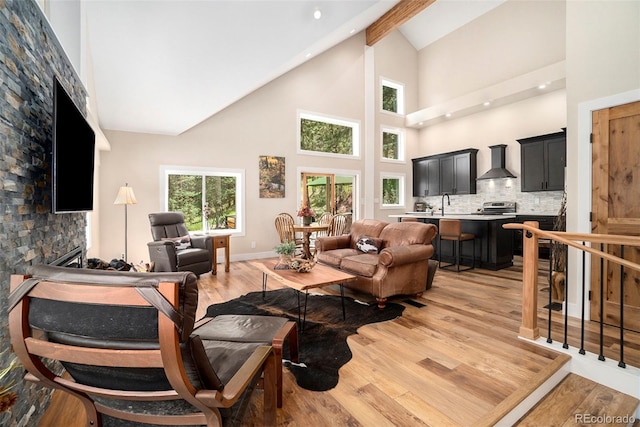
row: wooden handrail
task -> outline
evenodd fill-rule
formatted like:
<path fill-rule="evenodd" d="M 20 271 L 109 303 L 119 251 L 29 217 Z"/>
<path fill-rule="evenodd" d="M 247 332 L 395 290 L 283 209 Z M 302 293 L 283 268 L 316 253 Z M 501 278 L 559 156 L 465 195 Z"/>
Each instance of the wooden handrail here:
<path fill-rule="evenodd" d="M 640 247 L 640 236 L 629 236 L 548 231 L 540 230 L 536 221 L 530 221 L 523 224 L 517 223 L 504 224 L 503 229 L 520 229 L 526 231 L 523 235 L 523 288 L 522 321 L 519 333 L 523 338 L 536 339 L 540 337 L 537 325 L 538 265 L 538 239 L 543 238 L 552 240 L 578 249 L 633 270 L 640 272 L 640 264 L 635 263 L 577 242 L 599 243 Z"/>
<path fill-rule="evenodd" d="M 597 256 L 640 272 L 640 265 L 624 259 L 576 242 L 574 240 L 589 242 L 630 246 L 640 246 L 640 237 L 634 236 L 609 235 L 601 234 L 575 233 L 552 231 L 545 231 L 531 225 L 530 224 L 538 222 L 526 222 L 523 224 L 511 223 L 502 225 L 506 229 L 522 229 L 534 233 L 540 237 L 553 240 L 585 251 Z"/>

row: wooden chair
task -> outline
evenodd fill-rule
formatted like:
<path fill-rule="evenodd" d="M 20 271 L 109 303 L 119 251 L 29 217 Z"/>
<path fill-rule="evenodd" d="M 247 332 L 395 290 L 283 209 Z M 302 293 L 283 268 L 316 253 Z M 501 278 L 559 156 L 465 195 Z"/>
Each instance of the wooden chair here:
<path fill-rule="evenodd" d="M 457 272 L 469 270 L 475 268 L 475 235 L 471 233 L 463 233 L 461 229 L 461 221 L 454 219 L 440 219 L 439 223 L 438 238 L 438 267 L 445 268 L 455 266 L 457 267 Z M 462 270 L 460 269 L 461 243 L 464 241 L 471 241 L 473 247 L 472 266 Z M 443 266 L 442 263 L 442 242 L 443 240 L 452 242 L 454 251 L 455 263 L 448 264 Z"/>
<path fill-rule="evenodd" d="M 171 425 L 196 425 L 221 426 L 223 418 L 232 423 L 238 423 L 251 393 L 261 377 L 264 390 L 264 425 L 275 425 L 277 366 L 273 347 L 257 343 L 233 343 L 203 339 L 192 333 L 197 302 L 197 282 L 194 273 L 138 273 L 80 269 L 46 266 L 31 267 L 30 275 L 12 275 L 9 302 L 9 324 L 12 348 L 27 371 L 25 378 L 40 385 L 62 390 L 78 398 L 84 406 L 88 425 L 101 427 L 104 421 L 111 423 L 118 419 L 136 423 Z M 59 361 L 72 378 L 66 378 L 52 370 L 50 361 Z"/>
<path fill-rule="evenodd" d="M 334 215 L 329 212 L 324 212 L 317 221 L 318 225 L 323 225 L 330 226 L 333 216 Z M 317 231 L 315 237 L 326 236 L 328 233 L 328 228 L 327 230 Z"/>
<path fill-rule="evenodd" d="M 275 227 L 278 233 L 281 243 L 283 243 L 292 241 L 296 243 L 296 249 L 302 251 L 302 239 L 297 237 L 294 228 L 295 222 L 292 216 L 286 212 L 282 212 L 277 215 L 275 219 Z"/>
<path fill-rule="evenodd" d="M 344 234 L 346 228 L 347 222 L 346 215 L 342 214 L 337 214 L 332 217 L 328 231 L 327 236 L 338 236 Z"/>

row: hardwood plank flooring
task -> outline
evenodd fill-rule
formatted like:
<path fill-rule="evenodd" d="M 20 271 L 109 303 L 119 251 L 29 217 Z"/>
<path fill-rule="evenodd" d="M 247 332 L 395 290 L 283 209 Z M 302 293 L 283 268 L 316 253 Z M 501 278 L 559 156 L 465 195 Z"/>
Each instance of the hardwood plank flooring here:
<path fill-rule="evenodd" d="M 393 300 L 406 306 L 403 316 L 388 322 L 366 325 L 347 340 L 354 356 L 340 371 L 340 381 L 335 388 L 326 392 L 313 392 L 297 387 L 294 376 L 284 369 L 284 407 L 278 411 L 278 426 L 452 426 L 491 425 L 563 363 L 568 357 L 518 339 L 521 308 L 521 265 L 498 271 L 476 269 L 461 273 L 440 270 L 436 273 L 433 288 L 416 300 L 425 306 L 419 308 L 405 302 L 406 296 Z M 229 273 L 219 270 L 217 276 L 203 275 L 199 281 L 200 295 L 197 317 L 202 317 L 210 304 L 224 301 L 261 289 L 262 274 L 247 262 L 233 262 Z M 83 410 L 74 399 L 54 393 L 54 400 L 39 425 L 43 427 L 83 427 Z M 628 333 L 624 356 L 628 364 L 640 366 L 640 337 Z M 259 426 L 261 421 L 261 390 L 256 392 L 244 421 L 246 426 Z M 545 288 L 547 269 L 540 267 L 540 304 L 545 305 L 548 298 Z M 547 425 L 545 418 L 556 410 L 531 414 L 537 425 Z M 546 328 L 547 310 L 540 309 L 540 329 Z M 592 402 L 600 405 L 608 400 L 595 396 L 590 400 L 585 398 L 580 404 Z M 338 286 L 323 288 L 324 292 L 339 294 Z M 589 346 L 597 345 L 589 324 Z M 553 329 L 561 328 L 556 319 L 557 313 L 552 313 Z M 361 300 L 374 301 L 370 296 L 350 294 Z M 268 289 L 280 287 L 276 281 L 268 281 Z M 571 335 L 580 334 L 573 323 L 569 329 Z M 615 351 L 615 343 L 608 342 L 609 351 Z M 617 336 L 613 331 L 606 331 L 609 337 Z"/>

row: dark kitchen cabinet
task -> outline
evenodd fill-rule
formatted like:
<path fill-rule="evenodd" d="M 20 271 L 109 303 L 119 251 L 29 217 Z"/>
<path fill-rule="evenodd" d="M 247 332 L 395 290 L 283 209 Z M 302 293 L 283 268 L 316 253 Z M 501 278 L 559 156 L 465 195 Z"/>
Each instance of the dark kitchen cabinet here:
<path fill-rule="evenodd" d="M 566 132 L 561 132 L 517 140 L 521 145 L 521 192 L 544 191 L 562 191 L 564 188 L 564 174 L 566 163 Z"/>
<path fill-rule="evenodd" d="M 459 151 L 429 156 L 412 160 L 413 164 L 413 197 L 435 196 L 446 193 L 451 194 L 476 194 L 477 162 L 477 149 L 468 149 Z"/>
<path fill-rule="evenodd" d="M 476 194 L 477 160 L 477 151 L 475 148 L 447 156 L 440 159 L 440 195 L 445 193 L 461 195 L 464 194 Z"/>
<path fill-rule="evenodd" d="M 421 197 L 437 195 L 439 194 L 439 176 L 440 166 L 439 159 L 421 158 L 423 159 L 413 159 L 413 197 Z"/>

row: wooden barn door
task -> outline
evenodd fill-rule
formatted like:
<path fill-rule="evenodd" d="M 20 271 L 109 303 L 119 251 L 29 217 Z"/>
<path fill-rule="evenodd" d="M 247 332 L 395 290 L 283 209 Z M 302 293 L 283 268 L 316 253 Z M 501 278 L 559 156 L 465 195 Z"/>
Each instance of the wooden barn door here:
<path fill-rule="evenodd" d="M 592 232 L 599 234 L 640 235 L 640 101 L 593 112 L 592 121 L 593 142 L 592 153 Z M 620 266 L 605 261 L 603 270 L 603 317 L 605 324 L 620 325 L 620 304 L 624 305 L 624 328 L 640 331 L 640 273 L 626 268 L 624 272 L 624 295 L 621 295 L 621 275 Z M 592 259 L 591 300 L 591 320 L 600 320 L 600 259 L 595 257 Z M 640 252 L 638 248 L 624 247 L 624 258 L 640 264 Z M 620 245 L 610 245 L 604 250 L 619 257 L 621 250 Z"/>

